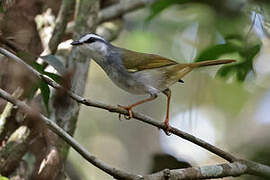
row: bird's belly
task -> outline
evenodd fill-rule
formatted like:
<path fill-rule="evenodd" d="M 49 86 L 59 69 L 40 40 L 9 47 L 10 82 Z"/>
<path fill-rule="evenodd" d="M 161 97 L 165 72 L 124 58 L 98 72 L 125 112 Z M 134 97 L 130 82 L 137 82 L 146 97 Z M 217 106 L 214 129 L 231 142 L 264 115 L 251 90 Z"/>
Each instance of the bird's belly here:
<path fill-rule="evenodd" d="M 153 69 L 149 69 L 136 72 L 136 80 L 140 82 L 142 82 L 146 85 L 148 92 L 154 93 L 158 93 L 163 91 L 168 88 L 173 84 L 179 80 L 177 76 L 168 76 L 166 68 L 155 68 Z"/>
<path fill-rule="evenodd" d="M 106 72 L 110 78 L 117 86 L 126 91 L 133 94 L 157 94 L 166 89 L 171 85 L 177 81 L 177 80 L 173 78 L 173 79 L 168 78 L 165 73 L 157 69 L 144 70 L 132 73 L 125 71 L 119 71 L 119 69 L 115 68 L 111 68 L 108 70 L 107 68 Z"/>
<path fill-rule="evenodd" d="M 118 70 L 112 69 L 110 71 L 106 71 L 106 72 L 108 76 L 113 82 L 116 85 L 120 88 L 132 94 L 149 94 L 148 88 L 144 85 L 144 83 L 137 81 L 135 77 L 134 77 L 132 73 L 124 72 L 119 72 Z"/>

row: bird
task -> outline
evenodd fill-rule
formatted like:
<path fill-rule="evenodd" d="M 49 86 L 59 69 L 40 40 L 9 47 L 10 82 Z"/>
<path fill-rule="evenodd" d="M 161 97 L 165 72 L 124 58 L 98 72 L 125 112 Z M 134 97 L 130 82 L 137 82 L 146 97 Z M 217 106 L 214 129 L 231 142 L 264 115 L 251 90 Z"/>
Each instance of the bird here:
<path fill-rule="evenodd" d="M 133 117 L 132 110 L 134 107 L 153 100 L 157 98 L 158 94 L 162 93 L 167 96 L 167 105 L 166 116 L 164 122 L 166 129 L 163 131 L 168 135 L 171 128 L 169 124 L 169 114 L 171 95 L 170 87 L 177 82 L 185 82 L 181 79 L 194 69 L 201 67 L 231 63 L 237 61 L 232 59 L 210 60 L 191 63 L 179 63 L 173 60 L 155 54 L 143 53 L 134 51 L 119 47 L 113 45 L 102 37 L 94 33 L 87 33 L 71 43 L 72 46 L 77 46 L 80 52 L 86 55 L 92 59 L 104 70 L 107 75 L 113 82 L 117 86 L 131 94 L 144 95 L 149 95 L 149 97 L 127 106 L 117 105 L 120 107 L 127 110 L 129 115 L 124 118 L 129 119 Z M 121 119 L 121 114 L 119 114 L 119 119 Z"/>

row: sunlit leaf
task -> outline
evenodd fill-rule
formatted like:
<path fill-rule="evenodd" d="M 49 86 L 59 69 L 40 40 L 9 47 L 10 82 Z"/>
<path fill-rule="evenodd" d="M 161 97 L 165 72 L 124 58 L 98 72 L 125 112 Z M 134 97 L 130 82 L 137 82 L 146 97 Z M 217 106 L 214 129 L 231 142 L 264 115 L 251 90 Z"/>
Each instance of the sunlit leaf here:
<path fill-rule="evenodd" d="M 9 180 L 9 178 L 5 177 L 0 175 L 0 180 Z"/>
<path fill-rule="evenodd" d="M 60 60 L 54 55 L 47 55 L 45 56 L 41 56 L 42 59 L 54 68 L 55 68 L 56 71 L 60 74 L 62 74 L 60 75 L 66 74 L 66 69 Z"/>

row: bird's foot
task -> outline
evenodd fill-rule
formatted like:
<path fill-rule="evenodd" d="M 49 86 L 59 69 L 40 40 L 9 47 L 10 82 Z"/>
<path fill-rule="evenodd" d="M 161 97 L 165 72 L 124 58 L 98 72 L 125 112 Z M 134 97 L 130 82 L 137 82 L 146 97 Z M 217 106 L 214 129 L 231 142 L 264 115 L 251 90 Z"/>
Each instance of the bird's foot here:
<path fill-rule="evenodd" d="M 124 115 L 124 116 L 126 120 L 130 120 L 133 116 L 132 110 L 132 106 L 126 106 L 118 105 L 118 107 L 122 108 L 128 111 L 129 113 L 129 115 Z M 119 112 L 119 119 L 121 122 L 121 115 Z"/>
<path fill-rule="evenodd" d="M 171 128 L 169 124 L 167 117 L 165 121 L 164 122 L 165 127 L 166 125 L 166 129 L 163 129 L 164 133 L 168 136 L 169 136 L 172 134 L 169 132 Z"/>

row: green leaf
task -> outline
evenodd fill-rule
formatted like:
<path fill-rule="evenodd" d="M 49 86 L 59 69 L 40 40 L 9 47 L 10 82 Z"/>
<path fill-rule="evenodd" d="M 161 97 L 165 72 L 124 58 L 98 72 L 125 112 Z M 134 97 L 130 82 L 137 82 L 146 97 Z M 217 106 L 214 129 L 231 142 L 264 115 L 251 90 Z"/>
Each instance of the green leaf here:
<path fill-rule="evenodd" d="M 164 10 L 172 5 L 177 4 L 183 4 L 188 2 L 192 2 L 192 0 L 160 0 L 156 2 L 151 5 L 150 9 L 150 13 L 149 15 L 146 19 L 146 23 L 149 23 L 150 21 Z"/>
<path fill-rule="evenodd" d="M 54 55 L 45 55 L 47 56 L 43 56 L 39 57 L 41 58 L 55 69 L 58 73 L 62 75 L 66 74 L 66 69 L 65 67 L 59 59 L 60 58 L 58 58 Z"/>
<path fill-rule="evenodd" d="M 208 48 L 201 52 L 199 56 L 196 58 L 196 62 L 202 61 L 205 60 L 212 60 L 216 59 L 221 56 L 225 54 L 237 52 L 241 50 L 241 48 L 240 47 L 235 45 L 236 44 L 229 43 L 225 43 L 227 44 L 220 44 L 212 46 Z"/>
<path fill-rule="evenodd" d="M 41 96 L 42 94 L 43 101 L 48 112 L 49 112 L 49 101 L 50 93 L 50 89 L 47 83 L 46 83 L 42 81 L 40 81 L 39 87 L 41 91 Z"/>
<path fill-rule="evenodd" d="M 44 70 L 46 66 L 40 64 L 34 61 L 32 65 L 34 68 L 35 69 L 39 72 L 43 74 L 44 72 Z"/>
<path fill-rule="evenodd" d="M 244 59 L 240 62 L 225 66 L 221 67 L 217 73 L 217 75 L 221 77 L 228 78 L 230 74 L 231 75 L 236 74 L 236 76 L 237 80 L 241 82 L 244 81 L 247 75 L 250 71 L 253 71 L 253 61 L 256 55 L 260 52 L 261 46 L 261 44 L 255 44 L 257 45 L 251 46 L 252 47 L 242 49 L 239 53 L 243 58 Z"/>
<path fill-rule="evenodd" d="M 60 75 L 53 73 L 45 71 L 44 70 L 46 66 L 39 64 L 36 62 L 34 62 L 33 65 L 34 68 L 42 74 L 47 76 L 51 78 L 58 83 L 60 83 L 60 82 L 62 78 Z"/>
<path fill-rule="evenodd" d="M 2 4 L 2 1 L 0 0 L 0 13 L 1 13 L 5 12 L 3 10 Z M 0 178 L 0 180 L 1 180 L 1 179 Z"/>
<path fill-rule="evenodd" d="M 58 83 L 60 83 L 62 78 L 62 77 L 57 74 L 49 72 L 44 71 L 43 74 L 51 78 Z"/>

